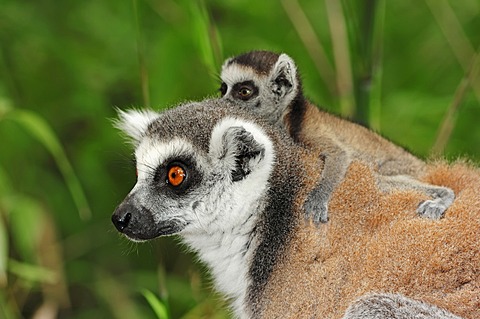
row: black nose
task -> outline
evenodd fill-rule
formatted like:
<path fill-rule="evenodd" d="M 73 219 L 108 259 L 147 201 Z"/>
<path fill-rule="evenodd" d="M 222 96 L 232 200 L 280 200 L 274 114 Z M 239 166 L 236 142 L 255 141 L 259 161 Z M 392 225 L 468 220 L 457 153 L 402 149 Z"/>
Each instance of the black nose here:
<path fill-rule="evenodd" d="M 132 216 L 132 215 L 129 211 L 129 205 L 127 205 L 121 204 L 115 211 L 111 218 L 113 223 L 119 232 L 123 232 L 128 226 L 131 220 Z"/>

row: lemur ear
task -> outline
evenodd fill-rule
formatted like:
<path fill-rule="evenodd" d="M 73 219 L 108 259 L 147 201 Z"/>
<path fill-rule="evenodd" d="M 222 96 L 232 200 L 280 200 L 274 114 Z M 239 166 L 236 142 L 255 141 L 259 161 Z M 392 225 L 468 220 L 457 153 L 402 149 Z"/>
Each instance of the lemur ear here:
<path fill-rule="evenodd" d="M 266 156 L 266 148 L 271 147 L 268 137 L 257 127 L 254 124 L 233 119 L 228 119 L 217 125 L 212 134 L 212 138 L 210 148 L 210 153 L 215 159 L 220 161 L 220 163 L 230 175 L 232 182 L 240 181 L 245 178 L 263 162 Z"/>
<path fill-rule="evenodd" d="M 254 139 L 253 135 L 242 127 L 231 127 L 223 134 L 223 142 L 226 153 L 226 157 L 231 157 L 235 161 L 231 168 L 231 178 L 233 182 L 241 180 L 250 174 L 256 164 L 264 158 L 265 152 L 265 148 Z"/>
<path fill-rule="evenodd" d="M 127 111 L 117 110 L 118 114 L 118 120 L 115 121 L 114 126 L 123 131 L 130 139 L 133 144 L 137 145 L 145 133 L 147 129 L 149 124 L 153 122 L 159 115 L 159 114 L 151 110 L 132 110 Z"/>
<path fill-rule="evenodd" d="M 297 89 L 297 73 L 296 66 L 294 62 L 289 56 L 285 54 L 281 54 L 278 59 L 273 68 L 270 74 L 270 80 L 272 87 L 272 92 L 280 98 L 292 92 L 296 93 Z"/>

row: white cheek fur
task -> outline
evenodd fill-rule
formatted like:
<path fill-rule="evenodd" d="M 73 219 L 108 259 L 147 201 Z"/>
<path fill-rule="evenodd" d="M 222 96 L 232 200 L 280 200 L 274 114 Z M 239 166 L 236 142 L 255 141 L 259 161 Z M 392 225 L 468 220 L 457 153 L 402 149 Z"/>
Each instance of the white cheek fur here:
<path fill-rule="evenodd" d="M 239 83 L 246 81 L 250 81 L 259 82 L 259 75 L 252 69 L 248 67 L 243 66 L 236 64 L 229 65 L 224 65 L 222 69 L 221 78 L 223 82 L 227 85 L 227 91 L 225 95 L 230 95 L 232 88 L 234 84 Z"/>
<path fill-rule="evenodd" d="M 265 195 L 275 158 L 273 145 L 270 139 L 259 126 L 250 122 L 234 118 L 226 118 L 218 123 L 213 130 L 211 138 L 209 154 L 214 165 L 220 161 L 233 161 L 233 158 L 219 158 L 224 152 L 223 136 L 228 128 L 240 126 L 251 133 L 256 141 L 264 146 L 265 150 L 264 156 L 259 162 L 252 165 L 254 169 L 247 177 L 240 181 L 234 182 L 227 180 L 214 185 L 197 209 L 195 213 L 202 221 L 196 231 L 184 234 L 185 241 L 198 252 L 200 259 L 211 267 L 217 288 L 233 300 L 233 307 L 240 318 L 246 317 L 243 307 L 249 283 L 248 270 L 256 244 L 252 231 L 258 219 L 258 214 L 262 206 L 262 199 Z M 227 162 L 221 166 L 229 166 Z"/>
<path fill-rule="evenodd" d="M 160 141 L 147 137 L 141 141 L 135 152 L 135 156 L 137 162 L 138 180 L 144 180 L 156 173 L 155 172 L 156 168 L 170 158 L 177 156 L 188 154 L 194 154 L 195 148 L 187 141 L 182 139 L 176 138 L 168 142 Z"/>
<path fill-rule="evenodd" d="M 256 239 L 253 230 L 258 219 L 268 185 L 268 181 L 275 161 L 275 155 L 273 143 L 261 127 L 252 122 L 235 118 L 226 118 L 217 123 L 212 132 L 209 149 L 208 158 L 198 153 L 192 143 L 184 139 L 176 138 L 167 142 L 154 139 L 147 136 L 142 139 L 135 152 L 138 170 L 138 182 L 134 189 L 140 189 L 155 173 L 156 168 L 171 157 L 187 154 L 194 157 L 206 180 L 189 196 L 192 203 L 188 208 L 182 210 L 182 218 L 191 222 L 180 234 L 186 243 L 199 254 L 199 258 L 211 268 L 217 288 L 232 299 L 234 310 L 238 317 L 246 318 L 244 305 L 250 280 L 248 273 L 251 261 L 256 248 Z M 223 179 L 212 181 L 207 178 L 218 178 L 218 172 L 235 164 L 235 157 L 221 157 L 225 152 L 224 134 L 230 127 L 242 127 L 252 135 L 256 142 L 262 145 L 265 150 L 263 157 L 252 159 L 252 170 L 243 180 L 232 182 L 226 172 L 222 172 Z"/>

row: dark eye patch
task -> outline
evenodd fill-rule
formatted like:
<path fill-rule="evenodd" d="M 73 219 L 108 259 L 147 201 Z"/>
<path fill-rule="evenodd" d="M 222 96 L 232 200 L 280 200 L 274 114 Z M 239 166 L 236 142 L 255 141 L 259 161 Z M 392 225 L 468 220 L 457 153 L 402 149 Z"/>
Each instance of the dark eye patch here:
<path fill-rule="evenodd" d="M 222 97 L 226 94 L 228 87 L 225 82 L 222 82 L 220 87 L 219 90 L 221 94 Z"/>
<path fill-rule="evenodd" d="M 253 81 L 246 81 L 238 83 L 237 83 L 233 86 L 232 91 L 232 95 L 234 98 L 246 101 L 258 96 L 259 92 L 258 88 L 254 83 Z"/>
<path fill-rule="evenodd" d="M 157 167 L 153 181 L 154 185 L 153 186 L 157 192 L 166 193 L 175 196 L 180 196 L 188 192 L 197 184 L 202 180 L 202 176 L 195 162 L 192 158 L 185 156 L 179 156 L 177 157 L 173 157 L 165 161 L 164 163 Z M 177 185 L 172 184 L 169 180 L 170 176 L 169 175 L 171 168 L 177 166 L 181 167 L 185 174 L 183 177 L 182 182 Z"/>

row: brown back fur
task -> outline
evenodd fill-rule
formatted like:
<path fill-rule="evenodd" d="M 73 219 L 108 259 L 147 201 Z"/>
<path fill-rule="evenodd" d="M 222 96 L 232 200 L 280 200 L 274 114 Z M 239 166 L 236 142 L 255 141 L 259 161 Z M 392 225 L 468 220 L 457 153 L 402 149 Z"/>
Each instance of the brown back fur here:
<path fill-rule="evenodd" d="M 340 318 L 353 300 L 368 292 L 394 292 L 437 305 L 465 318 L 480 318 L 480 170 L 463 163 L 448 166 L 444 164 L 431 165 L 425 181 L 451 187 L 458 196 L 444 218 L 438 221 L 419 218 L 414 211 L 420 201 L 425 199 L 425 195 L 411 191 L 379 192 L 375 185 L 375 180 L 370 168 L 359 162 L 354 162 L 349 168 L 345 179 L 334 192 L 330 205 L 330 222 L 319 226 L 306 221 L 301 213 L 298 217 L 300 221 L 294 232 L 283 261 L 277 265 L 264 292 L 262 318 Z M 298 203 L 300 212 L 302 203 Z"/>
<path fill-rule="evenodd" d="M 378 170 L 381 174 L 390 175 L 400 175 L 407 174 L 412 176 L 419 177 L 423 175 L 425 171 L 425 163 L 399 146 L 394 144 L 377 134 L 362 126 L 320 110 L 314 105 L 306 101 L 303 126 L 299 137 L 301 141 L 312 147 L 327 148 L 327 155 L 329 152 L 329 145 L 324 142 L 331 140 L 334 146 L 341 146 L 352 159 L 357 159 L 374 165 L 374 169 Z"/>

